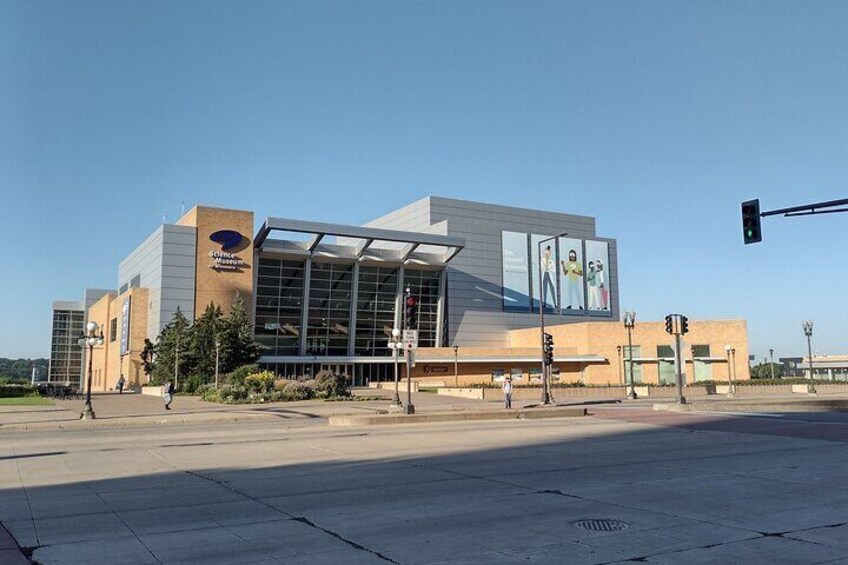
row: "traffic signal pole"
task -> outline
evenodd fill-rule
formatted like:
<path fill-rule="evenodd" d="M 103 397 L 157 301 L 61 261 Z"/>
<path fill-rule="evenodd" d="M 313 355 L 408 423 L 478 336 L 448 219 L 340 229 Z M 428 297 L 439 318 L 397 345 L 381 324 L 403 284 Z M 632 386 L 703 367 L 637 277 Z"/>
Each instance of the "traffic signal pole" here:
<path fill-rule="evenodd" d="M 743 239 L 745 244 L 755 243 L 762 241 L 762 233 L 760 219 L 767 216 L 781 215 L 788 217 L 844 212 L 848 212 L 848 199 L 841 199 L 821 202 L 761 212 L 759 208 L 759 199 L 742 202 Z"/>

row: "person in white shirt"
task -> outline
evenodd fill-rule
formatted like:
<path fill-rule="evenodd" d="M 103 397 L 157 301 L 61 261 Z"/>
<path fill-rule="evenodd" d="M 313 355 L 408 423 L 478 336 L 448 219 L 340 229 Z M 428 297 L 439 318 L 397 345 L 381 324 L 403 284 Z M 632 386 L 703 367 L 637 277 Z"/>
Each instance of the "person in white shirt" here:
<path fill-rule="evenodd" d="M 513 387 L 512 380 L 510 376 L 505 376 L 502 387 L 504 400 L 505 409 L 511 409 Z"/>

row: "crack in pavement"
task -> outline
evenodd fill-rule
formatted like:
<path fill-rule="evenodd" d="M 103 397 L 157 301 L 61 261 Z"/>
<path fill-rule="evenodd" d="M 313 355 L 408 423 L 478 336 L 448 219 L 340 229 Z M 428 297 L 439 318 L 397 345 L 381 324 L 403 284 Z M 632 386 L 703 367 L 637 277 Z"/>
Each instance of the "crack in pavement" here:
<path fill-rule="evenodd" d="M 300 522 L 334 537 L 356 549 L 364 551 L 374 555 L 384 561 L 397 565 L 399 565 L 398 562 L 384 555 L 379 552 L 366 547 L 354 541 L 348 539 L 336 532 L 322 527 L 305 517 L 296 517 L 291 520 Z"/>

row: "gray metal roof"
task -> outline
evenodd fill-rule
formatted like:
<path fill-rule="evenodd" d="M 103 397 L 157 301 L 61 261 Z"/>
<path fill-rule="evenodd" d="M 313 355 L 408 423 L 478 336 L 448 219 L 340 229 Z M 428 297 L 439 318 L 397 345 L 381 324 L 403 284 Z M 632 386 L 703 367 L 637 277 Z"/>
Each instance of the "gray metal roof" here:
<path fill-rule="evenodd" d="M 285 253 L 312 254 L 322 253 L 329 254 L 337 253 L 341 257 L 357 259 L 370 258 L 381 260 L 404 262 L 416 260 L 423 263 L 447 263 L 466 246 L 463 238 L 434 234 L 335 224 L 319 222 L 268 217 L 254 237 L 254 244 L 256 248 Z M 273 231 L 310 234 L 314 237 L 308 242 L 269 239 Z M 327 236 L 361 240 L 358 245 L 323 245 L 322 240 Z M 403 249 L 397 250 L 376 249 L 370 250 L 371 245 L 376 242 L 388 242 L 405 244 Z M 421 246 L 443 248 L 443 253 L 415 253 L 416 249 Z"/>

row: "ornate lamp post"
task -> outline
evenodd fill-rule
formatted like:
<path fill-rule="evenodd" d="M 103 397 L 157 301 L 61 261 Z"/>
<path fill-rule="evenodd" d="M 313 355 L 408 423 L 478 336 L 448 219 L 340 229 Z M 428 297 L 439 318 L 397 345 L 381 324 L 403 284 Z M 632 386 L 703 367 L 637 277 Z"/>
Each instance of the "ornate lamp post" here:
<path fill-rule="evenodd" d="M 399 380 L 398 357 L 399 351 L 403 349 L 403 342 L 401 336 L 401 331 L 397 328 L 393 328 L 389 339 L 386 346 L 392 351 L 394 371 L 394 386 L 392 402 L 390 406 L 390 411 L 395 412 L 401 411 L 402 406 L 399 395 Z"/>
<path fill-rule="evenodd" d="M 728 392 L 728 396 L 735 396 L 735 388 L 733 375 L 735 372 L 735 348 L 732 348 L 729 344 L 725 345 L 725 349 L 727 357 L 728 367 L 728 381 L 729 387 Z"/>
<path fill-rule="evenodd" d="M 628 334 L 628 347 L 629 367 L 630 389 L 627 395 L 628 399 L 636 399 L 637 395 L 635 389 L 633 371 L 632 331 L 635 327 L 636 317 L 636 312 L 630 311 L 626 311 L 623 313 L 624 319 L 624 326 L 627 330 Z"/>
<path fill-rule="evenodd" d="M 816 391 L 813 380 L 813 360 L 811 346 L 811 339 L 813 331 L 813 321 L 807 320 L 802 322 L 802 328 L 807 339 L 808 345 L 809 375 L 808 385 L 807 389 L 809 394 L 815 394 Z"/>
<path fill-rule="evenodd" d="M 455 387 L 458 388 L 458 352 L 459 346 L 454 344 L 453 348 L 454 352 L 454 369 L 455 383 Z"/>
<path fill-rule="evenodd" d="M 625 384 L 623 374 L 623 372 L 622 345 L 616 346 L 618 356 L 617 359 L 618 370 L 619 382 L 623 385 Z"/>
<path fill-rule="evenodd" d="M 95 321 L 90 321 L 86 326 L 86 331 L 78 338 L 78 345 L 82 347 L 88 347 L 88 371 L 85 403 L 82 411 L 80 415 L 80 419 L 95 419 L 95 414 L 92 408 L 91 402 L 93 350 L 94 346 L 102 346 L 105 342 L 102 329 Z"/>
<path fill-rule="evenodd" d="M 773 357 L 774 351 L 771 347 L 769 350 L 770 364 L 770 377 L 773 381 L 774 379 L 774 364 Z"/>

